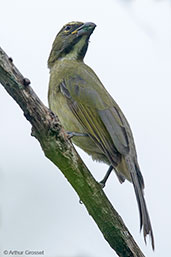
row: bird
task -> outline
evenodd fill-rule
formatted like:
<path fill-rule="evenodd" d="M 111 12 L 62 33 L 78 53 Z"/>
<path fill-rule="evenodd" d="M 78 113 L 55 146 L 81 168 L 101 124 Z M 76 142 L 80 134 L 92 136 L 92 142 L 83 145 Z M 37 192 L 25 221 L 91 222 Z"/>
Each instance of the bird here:
<path fill-rule="evenodd" d="M 109 169 L 100 184 L 104 187 L 109 176 L 113 169 L 121 184 L 126 180 L 133 184 L 134 189 L 139 210 L 140 220 L 140 230 L 143 229 L 144 239 L 146 243 L 146 236 L 150 235 L 153 251 L 154 249 L 154 238 L 151 223 L 144 196 L 144 180 L 138 163 L 136 150 L 133 135 L 129 123 L 118 105 L 106 89 L 94 71 L 83 61 L 88 48 L 90 37 L 97 25 L 92 22 L 79 22 L 73 21 L 64 25 L 57 35 L 52 45 L 52 48 L 48 60 L 48 67 L 50 70 L 50 76 L 48 94 L 49 107 L 59 118 L 66 132 L 74 144 L 83 150 L 95 160 L 109 165 Z"/>

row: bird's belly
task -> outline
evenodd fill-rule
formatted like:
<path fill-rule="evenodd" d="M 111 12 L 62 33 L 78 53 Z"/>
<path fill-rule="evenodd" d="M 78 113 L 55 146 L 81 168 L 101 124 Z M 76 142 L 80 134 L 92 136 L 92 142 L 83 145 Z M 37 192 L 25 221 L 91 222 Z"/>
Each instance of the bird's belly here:
<path fill-rule="evenodd" d="M 67 103 L 67 101 L 59 92 L 57 98 L 55 95 L 55 99 L 50 99 L 50 107 L 53 112 L 58 116 L 65 130 L 70 132 L 85 133 L 86 133 L 86 131 L 78 121 L 70 109 Z M 72 142 L 77 146 L 92 156 L 93 160 L 101 161 L 109 164 L 109 162 L 103 152 L 95 143 L 89 136 L 75 136 L 72 138 Z M 53 95 L 49 96 L 53 98 Z"/>
<path fill-rule="evenodd" d="M 90 137 L 86 137 L 80 136 L 82 137 L 76 136 L 75 135 L 72 139 L 72 142 L 77 146 L 83 150 L 93 158 L 91 159 L 98 161 L 103 162 L 110 165 L 110 163 L 108 159 L 104 154 L 102 150 L 98 147 Z"/>
<path fill-rule="evenodd" d="M 74 132 L 85 133 L 85 131 L 84 129 L 78 121 L 70 109 L 67 102 L 66 98 L 63 97 L 61 93 L 59 93 L 55 95 L 50 94 L 50 98 L 49 101 L 50 105 L 50 109 L 58 116 L 63 126 L 66 131 Z"/>

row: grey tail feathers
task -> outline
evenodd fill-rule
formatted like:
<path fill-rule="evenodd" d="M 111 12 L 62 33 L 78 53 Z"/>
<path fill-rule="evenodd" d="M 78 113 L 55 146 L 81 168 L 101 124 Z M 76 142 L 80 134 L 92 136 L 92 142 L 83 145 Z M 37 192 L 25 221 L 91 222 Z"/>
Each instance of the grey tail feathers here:
<path fill-rule="evenodd" d="M 144 183 L 143 178 L 139 169 L 136 165 L 137 164 L 134 164 L 135 169 L 131 170 L 130 174 L 134 188 L 139 209 L 140 221 L 140 231 L 143 227 L 143 231 L 145 243 L 146 243 L 146 237 L 149 233 L 150 239 L 151 237 L 151 242 L 153 250 L 154 250 L 154 238 L 151 224 L 145 201 L 144 194 L 143 196 Z"/>

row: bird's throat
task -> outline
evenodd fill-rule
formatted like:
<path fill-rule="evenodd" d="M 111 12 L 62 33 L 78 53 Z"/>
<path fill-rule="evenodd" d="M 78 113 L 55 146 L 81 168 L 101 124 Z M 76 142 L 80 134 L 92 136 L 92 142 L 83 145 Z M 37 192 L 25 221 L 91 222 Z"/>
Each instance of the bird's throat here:
<path fill-rule="evenodd" d="M 88 45 L 88 39 L 86 35 L 85 35 L 81 37 L 79 41 L 75 44 L 73 46 L 70 50 L 70 51 L 62 55 L 61 60 L 83 60 L 84 57 L 86 53 Z"/>

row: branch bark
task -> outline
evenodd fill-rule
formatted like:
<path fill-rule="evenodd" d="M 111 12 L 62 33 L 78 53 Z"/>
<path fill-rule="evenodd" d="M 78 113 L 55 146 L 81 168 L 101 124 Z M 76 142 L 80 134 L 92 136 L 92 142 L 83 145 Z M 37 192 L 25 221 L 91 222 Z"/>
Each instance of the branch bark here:
<path fill-rule="evenodd" d="M 0 82 L 15 101 L 16 101 L 23 111 L 26 118 L 32 125 L 32 136 L 36 137 L 39 142 L 46 157 L 52 161 L 61 171 L 67 179 L 79 196 L 80 199 L 84 204 L 88 212 L 92 217 L 101 231 L 104 237 L 112 248 L 116 251 L 117 255 L 123 257 L 144 257 L 144 256 L 120 217 L 107 198 L 99 184 L 95 180 L 81 159 L 62 127 L 58 118 L 44 105 L 31 88 L 29 80 L 23 77 L 23 76 L 14 65 L 12 59 L 8 57 L 4 51 L 0 47 Z"/>

